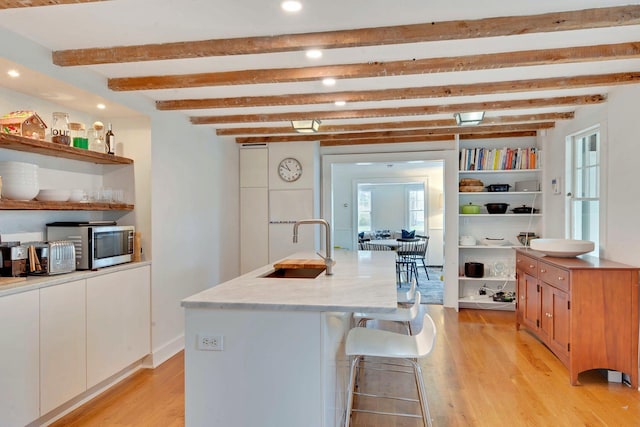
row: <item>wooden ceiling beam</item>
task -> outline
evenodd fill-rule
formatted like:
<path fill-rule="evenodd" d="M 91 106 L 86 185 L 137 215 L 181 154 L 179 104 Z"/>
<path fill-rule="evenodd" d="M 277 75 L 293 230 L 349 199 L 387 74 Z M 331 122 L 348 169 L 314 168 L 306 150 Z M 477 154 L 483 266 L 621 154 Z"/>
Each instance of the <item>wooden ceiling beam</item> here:
<path fill-rule="evenodd" d="M 484 139 L 505 138 L 526 137 L 535 136 L 538 134 L 534 131 L 523 131 L 521 132 L 504 132 L 481 134 L 472 134 L 460 135 L 458 139 L 465 140 Z"/>
<path fill-rule="evenodd" d="M 417 135 L 417 136 L 394 137 L 384 138 L 374 138 L 352 139 L 328 140 L 320 140 L 320 146 L 333 146 L 356 145 L 383 144 L 396 143 L 432 142 L 453 141 L 455 140 L 454 135 L 448 135 L 426 136 Z"/>
<path fill-rule="evenodd" d="M 454 119 L 435 119 L 437 120 L 405 121 L 372 123 L 358 124 L 328 125 L 321 125 L 321 131 L 324 133 L 365 131 L 371 130 L 423 128 L 450 127 L 457 125 Z M 536 122 L 554 120 L 563 120 L 574 119 L 575 112 L 560 112 L 558 113 L 549 113 L 509 116 L 485 117 L 480 126 L 495 124 L 518 123 Z M 233 128 L 222 128 L 216 129 L 216 134 L 220 136 L 251 135 L 299 134 L 290 126 L 283 126 L 279 127 L 255 127 Z"/>
<path fill-rule="evenodd" d="M 496 17 L 473 20 L 464 20 L 424 23 L 408 25 L 283 35 L 166 43 L 53 51 L 53 63 L 60 66 L 70 66 L 164 60 L 296 51 L 312 48 L 321 48 L 325 49 L 412 43 L 493 37 L 620 26 L 640 24 L 640 5 L 629 5 L 620 7 L 600 8 L 522 16 Z"/>
<path fill-rule="evenodd" d="M 415 59 L 400 61 L 334 65 L 311 67 L 243 70 L 209 73 L 112 78 L 108 79 L 108 87 L 115 91 L 128 91 L 184 88 L 229 85 L 242 85 L 272 83 L 312 81 L 328 77 L 339 79 L 380 77 L 494 69 L 514 67 L 601 61 L 640 58 L 640 43 L 628 42 L 616 44 L 495 53 L 450 57 Z"/>
<path fill-rule="evenodd" d="M 493 133 L 502 132 L 525 131 L 533 131 L 541 129 L 549 129 L 555 126 L 555 122 L 539 122 L 537 123 L 514 124 L 506 125 L 482 126 L 456 126 L 427 129 L 419 129 L 388 131 L 362 132 L 329 134 L 324 133 L 308 134 L 266 136 L 256 137 L 242 137 L 236 138 L 236 143 L 244 144 L 305 141 L 353 139 L 361 139 L 384 138 L 416 136 L 428 136 L 462 134 Z"/>
<path fill-rule="evenodd" d="M 608 74 L 523 80 L 493 82 L 425 87 L 417 87 L 359 91 L 350 91 L 323 93 L 291 94 L 266 96 L 198 99 L 188 99 L 156 101 L 156 108 L 160 110 L 177 110 L 227 108 L 318 104 L 330 104 L 337 100 L 342 100 L 348 102 L 362 102 L 460 96 L 470 96 L 486 94 L 511 93 L 526 91 L 535 91 L 555 89 L 568 89 L 577 88 L 640 83 L 640 71 Z"/>
<path fill-rule="evenodd" d="M 320 140 L 320 146 L 337 146 L 360 145 L 381 144 L 404 143 L 431 142 L 453 141 L 456 137 L 447 135 L 442 136 L 428 137 L 398 137 L 390 138 L 368 139 L 355 139 L 333 140 Z M 522 131 L 520 132 L 502 132 L 486 134 L 475 134 L 461 135 L 458 137 L 462 140 L 487 139 L 507 138 L 526 137 L 533 137 L 537 135 L 536 131 Z"/>
<path fill-rule="evenodd" d="M 66 4 L 89 3 L 93 2 L 106 1 L 110 0 L 5 0 L 0 3 L 0 9 L 23 8 L 28 7 L 51 6 Z"/>
<path fill-rule="evenodd" d="M 265 114 L 233 115 L 219 116 L 194 116 L 190 118 L 191 124 L 253 123 L 257 123 L 312 119 L 326 120 L 331 119 L 351 119 L 381 117 L 408 116 L 442 114 L 469 111 L 489 111 L 567 106 L 586 105 L 598 104 L 606 101 L 606 96 L 601 94 L 591 95 L 500 101 L 492 101 L 458 104 L 431 105 L 412 107 L 362 109 L 358 110 L 334 110 L 303 112 L 292 112 Z"/>

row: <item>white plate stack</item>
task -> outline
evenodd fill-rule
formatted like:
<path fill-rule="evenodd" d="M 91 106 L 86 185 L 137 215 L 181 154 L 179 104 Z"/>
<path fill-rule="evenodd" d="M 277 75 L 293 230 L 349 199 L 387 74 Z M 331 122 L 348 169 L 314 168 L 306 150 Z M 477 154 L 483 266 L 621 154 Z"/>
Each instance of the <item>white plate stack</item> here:
<path fill-rule="evenodd" d="M 11 161 L 0 161 L 0 177 L 2 177 L 2 198 L 16 200 L 31 200 L 39 193 L 38 172 L 38 166 L 34 164 Z"/>

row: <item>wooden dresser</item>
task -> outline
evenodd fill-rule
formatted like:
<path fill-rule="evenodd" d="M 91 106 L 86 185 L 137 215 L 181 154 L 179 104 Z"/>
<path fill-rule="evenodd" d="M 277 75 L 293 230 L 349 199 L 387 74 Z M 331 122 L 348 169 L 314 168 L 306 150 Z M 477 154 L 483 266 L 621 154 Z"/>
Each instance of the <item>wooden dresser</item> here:
<path fill-rule="evenodd" d="M 638 388 L 638 273 L 640 268 L 592 257 L 566 258 L 549 257 L 539 252 L 527 249 L 516 249 L 516 273 L 517 283 L 516 326 L 518 330 L 523 326 L 530 331 L 548 347 L 568 368 L 572 385 L 578 385 L 578 373 L 592 369 L 606 369 L 620 371 L 629 375 L 632 387 Z"/>

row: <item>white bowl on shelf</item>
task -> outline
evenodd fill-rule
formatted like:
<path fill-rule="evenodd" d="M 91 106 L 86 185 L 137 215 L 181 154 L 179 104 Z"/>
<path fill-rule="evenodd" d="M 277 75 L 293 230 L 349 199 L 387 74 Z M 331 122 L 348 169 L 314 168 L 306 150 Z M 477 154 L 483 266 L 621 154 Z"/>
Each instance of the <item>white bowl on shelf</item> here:
<path fill-rule="evenodd" d="M 79 202 L 84 200 L 85 198 L 85 194 L 84 190 L 80 189 L 72 189 L 74 190 L 70 190 L 70 192 L 69 201 L 74 202 Z"/>
<path fill-rule="evenodd" d="M 548 256 L 569 258 L 588 253 L 594 250 L 595 246 L 594 242 L 583 240 L 561 239 L 539 238 L 530 241 L 530 248 L 543 253 Z"/>
<path fill-rule="evenodd" d="M 5 184 L 3 177 L 2 195 L 1 193 L 2 198 L 13 200 L 31 200 L 38 194 L 39 190 L 37 183 L 29 185 L 11 184 Z"/>
<path fill-rule="evenodd" d="M 510 245 L 510 242 L 506 240 L 503 238 L 483 238 L 481 241 L 482 244 L 488 246 L 501 246 Z"/>
<path fill-rule="evenodd" d="M 68 201 L 72 192 L 69 190 L 45 189 L 41 189 L 38 193 L 36 197 L 38 201 L 63 202 Z"/>

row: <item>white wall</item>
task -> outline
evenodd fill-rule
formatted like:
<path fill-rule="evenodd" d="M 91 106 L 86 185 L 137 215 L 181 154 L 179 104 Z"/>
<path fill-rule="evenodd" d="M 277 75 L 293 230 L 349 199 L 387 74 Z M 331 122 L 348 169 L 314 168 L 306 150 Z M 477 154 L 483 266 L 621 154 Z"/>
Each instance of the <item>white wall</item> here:
<path fill-rule="evenodd" d="M 564 178 L 565 158 L 565 137 L 596 125 L 600 125 L 602 160 L 602 182 L 601 195 L 603 202 L 601 210 L 601 257 L 631 265 L 640 266 L 640 230 L 637 219 L 637 213 L 640 206 L 640 188 L 635 184 L 640 154 L 640 145 L 638 141 L 640 126 L 636 117 L 640 95 L 640 85 L 626 85 L 611 91 L 605 104 L 580 108 L 577 112 L 574 120 L 560 123 L 555 129 L 548 131 L 545 140 L 545 162 L 547 211 L 550 215 L 545 215 L 546 237 L 564 237 L 565 211 L 564 206 L 566 190 L 563 183 L 563 195 L 552 195 L 549 189 L 551 177 L 560 176 Z"/>

